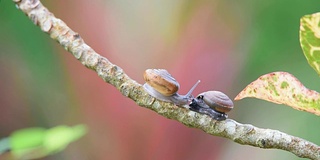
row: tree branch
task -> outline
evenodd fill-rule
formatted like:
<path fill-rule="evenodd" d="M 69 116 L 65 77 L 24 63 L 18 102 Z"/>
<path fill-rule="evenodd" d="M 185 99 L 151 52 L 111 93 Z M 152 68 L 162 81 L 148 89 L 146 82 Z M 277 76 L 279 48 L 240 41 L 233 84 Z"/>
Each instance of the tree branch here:
<path fill-rule="evenodd" d="M 125 96 L 135 101 L 140 106 L 153 110 L 164 117 L 178 121 L 189 127 L 198 128 L 211 135 L 223 137 L 230 139 L 240 144 L 249 145 L 262 148 L 272 148 L 286 150 L 300 157 L 315 159 L 320 159 L 320 147 L 315 144 L 300 138 L 289 135 L 276 130 L 258 128 L 248 124 L 242 124 L 230 119 L 223 121 L 217 121 L 210 118 L 209 116 L 196 113 L 185 108 L 179 107 L 172 104 L 160 101 L 154 98 L 144 91 L 141 85 L 127 76 L 121 68 L 113 64 L 106 58 L 101 56 L 85 43 L 78 33 L 71 30 L 62 20 L 58 19 L 42 5 L 39 0 L 13 0 L 19 9 L 25 13 L 34 23 L 40 27 L 42 31 L 48 33 L 52 39 L 56 40 L 60 44 L 85 66 L 93 70 L 106 82 L 114 86 Z"/>

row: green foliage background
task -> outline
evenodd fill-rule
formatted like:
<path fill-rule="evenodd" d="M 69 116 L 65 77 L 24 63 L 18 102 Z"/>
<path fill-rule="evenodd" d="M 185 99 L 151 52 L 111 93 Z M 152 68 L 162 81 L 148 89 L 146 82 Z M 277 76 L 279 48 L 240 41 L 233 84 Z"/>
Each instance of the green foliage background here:
<path fill-rule="evenodd" d="M 0 4 L 0 104 L 1 108 L 0 119 L 0 137 L 5 137 L 15 130 L 33 126 L 45 127 L 47 128 L 61 124 L 74 124 L 83 122 L 89 125 L 89 137 L 73 144 L 62 153 L 46 158 L 49 159 L 71 159 L 76 155 L 89 159 L 102 159 L 106 157 L 102 152 L 107 150 L 111 158 L 128 155 L 130 159 L 148 159 L 147 155 L 165 146 L 152 148 L 143 152 L 138 150 L 130 151 L 130 146 L 141 144 L 147 145 L 139 141 L 132 142 L 130 137 L 123 142 L 119 139 L 110 140 L 112 135 L 130 133 L 139 136 L 141 130 L 147 131 L 152 128 L 138 128 L 144 122 L 141 117 L 159 120 L 145 123 L 147 127 L 162 125 L 183 130 L 186 135 L 197 135 L 193 140 L 205 137 L 202 142 L 209 148 L 191 148 L 190 151 L 178 152 L 176 158 L 182 155 L 192 158 L 197 153 L 219 159 L 233 159 L 241 157 L 245 159 L 299 159 L 290 153 L 278 150 L 267 150 L 239 145 L 231 141 L 209 136 L 201 132 L 187 128 L 178 123 L 172 122 L 137 106 L 125 99 L 111 87 L 101 89 L 103 84 L 96 75 L 81 65 L 37 27 L 20 11 L 16 9 L 10 0 L 2 0 Z M 219 21 L 231 26 L 232 32 L 238 38 L 223 42 L 234 44 L 228 53 L 230 58 L 224 65 L 233 64 L 234 77 L 229 81 L 225 76 L 220 76 L 222 86 L 210 86 L 215 87 L 228 88 L 228 94 L 233 97 L 252 81 L 264 74 L 275 71 L 285 71 L 293 74 L 310 89 L 320 91 L 318 76 L 308 64 L 302 52 L 299 42 L 299 19 L 304 15 L 319 12 L 320 0 L 302 1 L 277 0 L 262 1 L 247 0 L 243 1 L 186 1 L 181 3 L 183 9 L 177 19 L 173 21 L 178 24 L 176 28 L 179 32 L 170 31 L 171 27 L 164 31 L 159 31 L 156 25 L 147 30 L 130 15 L 138 17 L 139 10 L 133 12 L 131 8 L 148 3 L 159 6 L 170 6 L 171 1 L 142 1 L 137 4 L 127 1 L 96 1 L 92 2 L 97 10 L 99 5 L 105 5 L 107 9 L 127 18 L 121 19 L 129 31 L 139 30 L 130 42 L 143 52 L 150 42 L 141 40 L 142 44 L 136 44 L 144 35 L 146 31 L 165 33 L 153 39 L 164 39 L 169 45 L 159 46 L 150 50 L 149 54 L 162 48 L 177 45 L 173 42 L 183 39 L 195 39 L 192 44 L 196 44 L 197 37 L 184 37 L 185 32 L 183 28 L 193 21 L 194 27 L 198 25 L 196 20 L 191 21 L 194 17 L 194 13 L 202 10 L 204 6 L 216 6 L 214 13 L 207 13 L 220 17 Z M 320 117 L 304 112 L 300 112 L 287 107 L 255 99 L 246 99 L 235 103 L 235 109 L 230 113 L 229 117 L 243 123 L 249 123 L 258 127 L 276 129 L 308 140 L 320 145 L 319 135 L 320 131 L 316 126 L 320 121 Z M 85 1 L 42 1 L 54 14 L 66 21 L 69 26 L 77 31 L 99 52 L 103 50 L 97 46 L 101 43 L 119 49 L 130 45 L 111 46 L 111 42 L 117 40 L 118 36 L 112 37 L 107 41 L 100 42 L 105 38 L 94 37 L 90 39 L 90 33 L 98 30 L 99 23 L 92 23 L 91 19 L 99 19 L 100 15 L 83 16 L 81 12 L 89 9 L 79 4 Z M 141 74 L 146 67 L 153 68 L 156 61 L 144 62 L 138 73 L 128 69 L 135 68 L 135 63 L 121 57 L 122 51 L 113 56 L 108 49 L 106 56 L 113 62 L 118 64 L 128 72 L 130 76 L 142 83 Z M 91 98 L 97 96 L 94 92 L 89 93 L 92 97 L 79 96 L 87 91 L 79 87 L 82 81 L 89 77 L 102 84 L 94 90 L 103 90 L 108 93 L 100 99 Z M 108 112 L 99 110 L 96 106 L 124 108 L 115 111 L 122 120 L 115 121 L 96 118 L 91 115 L 103 114 L 107 117 L 113 117 Z M 108 97 L 115 94 L 119 97 L 113 99 L 121 104 L 96 104 L 96 101 L 113 101 Z M 148 10 L 152 13 L 157 12 L 162 19 L 171 18 L 161 9 L 156 11 Z M 170 71 L 178 70 L 179 66 L 171 65 L 175 62 L 167 61 Z M 217 29 L 214 24 L 205 36 L 210 37 L 212 32 Z M 126 33 L 116 32 L 112 35 L 126 36 L 133 33 Z M 149 142 L 158 138 L 149 133 L 143 136 L 151 136 Z M 133 126 L 126 130 L 120 127 L 125 124 Z M 129 147 L 119 149 L 120 142 Z M 109 21 L 110 26 L 118 26 L 114 21 Z M 210 149 L 211 144 L 219 148 L 216 150 Z M 107 37 L 111 35 L 107 34 L 101 34 L 101 37 Z M 191 141 L 190 137 L 179 141 Z M 181 57 L 182 52 L 172 56 Z M 78 70 L 78 74 L 74 74 L 72 69 Z M 225 69 L 225 66 L 219 66 L 215 68 Z M 138 112 L 148 112 L 141 116 Z M 156 65 L 162 67 L 160 60 Z M 113 28 L 104 28 L 111 32 Z M 225 37 L 213 37 L 218 40 Z M 209 53 L 216 55 L 219 51 Z M 82 73 L 89 76 L 81 77 Z M 131 128 L 137 129 L 135 133 Z M 67 8 L 65 12 L 61 8 Z M 161 158 L 160 152 L 157 157 Z M 88 26 L 86 31 L 84 26 Z"/>

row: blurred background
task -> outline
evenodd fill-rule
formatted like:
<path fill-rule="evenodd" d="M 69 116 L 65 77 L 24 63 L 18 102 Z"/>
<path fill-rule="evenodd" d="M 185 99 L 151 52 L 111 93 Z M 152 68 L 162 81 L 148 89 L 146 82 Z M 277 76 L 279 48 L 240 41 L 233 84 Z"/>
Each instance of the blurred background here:
<path fill-rule="evenodd" d="M 132 78 L 143 84 L 142 74 L 146 68 L 165 68 L 180 82 L 181 88 L 179 93 L 186 93 L 199 78 L 201 82 L 193 94 L 195 95 L 208 90 L 220 90 L 233 98 L 248 84 L 262 75 L 274 71 L 283 71 L 290 72 L 309 88 L 320 91 L 319 77 L 309 65 L 303 55 L 299 42 L 299 19 L 304 15 L 320 11 L 320 1 L 316 0 L 303 1 L 277 0 L 262 1 L 246 0 L 241 1 L 221 0 L 135 0 L 81 0 L 75 1 L 67 0 L 43 1 L 44 5 L 59 18 L 64 21 L 86 41 L 94 50 L 122 68 Z M 163 117 L 150 110 L 138 106 L 131 100 L 123 96 L 116 89 L 99 78 L 96 73 L 86 68 L 70 54 L 37 27 L 9 0 L 1 0 L 0 6 L 0 138 L 8 135 L 18 129 L 35 126 L 48 128 L 63 124 L 70 125 L 85 123 L 89 129 L 89 133 L 62 152 L 43 159 L 50 160 L 103 160 L 107 159 L 128 160 L 163 160 L 186 160 L 201 159 L 205 160 L 254 159 L 264 160 L 271 159 L 299 159 L 293 154 L 280 150 L 267 150 L 238 144 L 230 140 L 209 135 L 198 129 L 189 128 L 178 122 Z M 320 141 L 319 117 L 309 113 L 298 111 L 282 105 L 278 105 L 251 98 L 238 101 L 228 117 L 242 123 L 248 123 L 258 127 L 274 129 L 306 139 L 319 145 Z"/>

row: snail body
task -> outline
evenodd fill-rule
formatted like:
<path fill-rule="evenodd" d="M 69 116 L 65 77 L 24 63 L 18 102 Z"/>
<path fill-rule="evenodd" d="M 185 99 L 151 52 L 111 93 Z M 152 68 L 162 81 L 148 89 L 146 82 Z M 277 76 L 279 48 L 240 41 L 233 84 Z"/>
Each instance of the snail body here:
<path fill-rule="evenodd" d="M 200 94 L 195 98 L 191 100 L 193 101 L 189 104 L 191 110 L 208 115 L 214 119 L 219 120 L 225 120 L 228 116 L 226 113 L 232 110 L 234 105 L 232 101 L 228 96 L 223 93 L 219 91 L 208 91 Z"/>
<path fill-rule="evenodd" d="M 172 77 L 170 73 L 163 69 L 147 69 L 144 73 L 144 79 L 146 83 L 142 87 L 152 96 L 160 100 L 167 102 L 171 102 L 177 105 L 184 105 L 189 103 L 193 98 L 192 93 L 200 81 L 197 82 L 190 90 L 186 95 L 180 95 L 176 92 L 179 90 L 180 86 L 178 82 Z"/>

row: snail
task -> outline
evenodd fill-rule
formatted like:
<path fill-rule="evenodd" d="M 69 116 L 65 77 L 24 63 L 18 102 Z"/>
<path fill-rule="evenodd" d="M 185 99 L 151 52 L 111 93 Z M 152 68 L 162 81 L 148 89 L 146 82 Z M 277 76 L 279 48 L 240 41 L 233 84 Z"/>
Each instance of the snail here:
<path fill-rule="evenodd" d="M 194 98 L 192 95 L 193 90 L 194 90 L 200 81 L 199 79 L 196 83 L 189 91 L 186 95 L 180 95 L 176 92 L 179 90 L 180 86 L 178 82 L 164 69 L 147 69 L 144 73 L 144 79 L 146 83 L 142 87 L 152 96 L 160 100 L 167 102 L 171 102 L 177 105 L 183 105 L 187 104 Z"/>
<path fill-rule="evenodd" d="M 219 91 L 208 91 L 200 94 L 195 98 L 191 100 L 193 101 L 189 104 L 191 110 L 208 115 L 214 119 L 221 121 L 221 120 L 225 120 L 228 116 L 229 115 L 225 114 L 233 109 L 233 103 L 231 99 L 226 95 L 223 93 Z"/>

